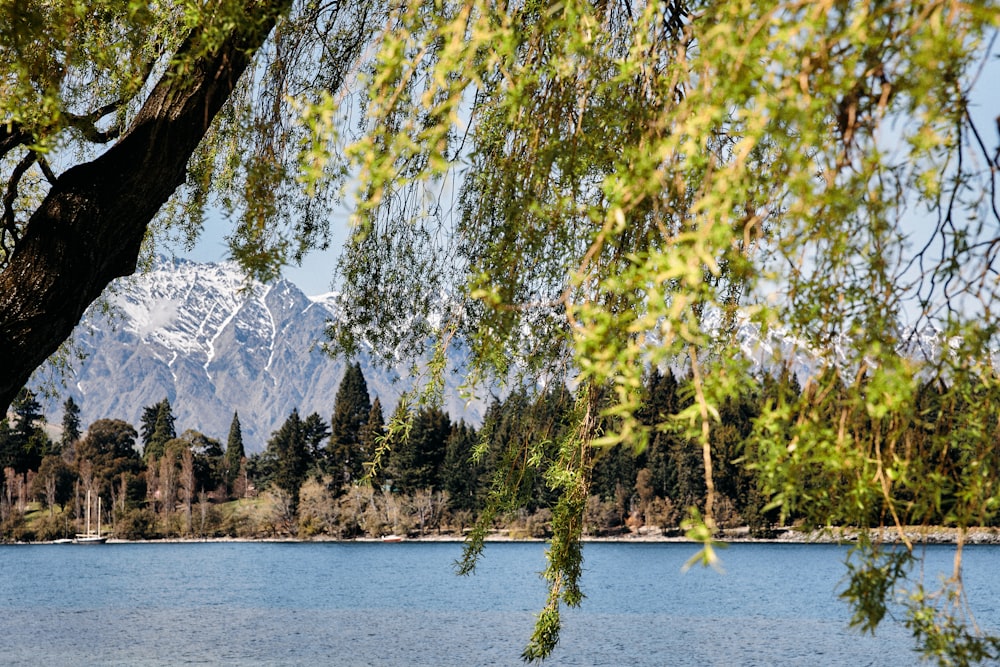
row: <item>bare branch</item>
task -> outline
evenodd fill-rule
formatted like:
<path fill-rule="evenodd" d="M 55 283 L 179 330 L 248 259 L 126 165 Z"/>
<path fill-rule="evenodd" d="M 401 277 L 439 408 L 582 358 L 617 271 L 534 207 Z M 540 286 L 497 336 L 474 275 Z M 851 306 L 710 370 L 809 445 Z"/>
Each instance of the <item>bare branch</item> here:
<path fill-rule="evenodd" d="M 38 164 L 43 174 L 49 183 L 54 185 L 56 183 L 57 177 L 52 170 L 48 162 L 43 155 L 39 154 L 37 157 Z"/>

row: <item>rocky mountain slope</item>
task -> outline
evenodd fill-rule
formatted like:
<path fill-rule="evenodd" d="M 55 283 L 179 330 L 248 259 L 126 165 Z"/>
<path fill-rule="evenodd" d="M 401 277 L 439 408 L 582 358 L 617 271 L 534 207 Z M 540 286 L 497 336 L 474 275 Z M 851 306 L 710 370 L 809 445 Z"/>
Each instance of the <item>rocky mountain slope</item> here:
<path fill-rule="evenodd" d="M 259 451 L 295 407 L 303 416 L 317 411 L 327 421 L 332 413 L 335 396 L 348 360 L 332 358 L 321 349 L 325 324 L 336 315 L 333 294 L 308 298 L 294 284 L 283 280 L 271 285 L 246 285 L 239 270 L 233 264 L 203 264 L 182 260 L 161 259 L 152 271 L 133 280 L 112 297 L 112 315 L 91 314 L 79 327 L 76 341 L 87 357 L 78 363 L 61 396 L 45 408 L 50 421 L 61 419 L 61 402 L 70 394 L 81 406 L 84 426 L 101 417 L 122 418 L 139 427 L 142 408 L 168 397 L 174 410 L 178 432 L 192 428 L 225 442 L 234 411 L 238 411 L 248 452 Z M 394 374 L 372 366 L 366 355 L 357 360 L 362 366 L 372 398 L 379 395 L 387 418 L 404 388 Z M 452 391 L 445 407 L 454 418 L 478 419 Z"/>

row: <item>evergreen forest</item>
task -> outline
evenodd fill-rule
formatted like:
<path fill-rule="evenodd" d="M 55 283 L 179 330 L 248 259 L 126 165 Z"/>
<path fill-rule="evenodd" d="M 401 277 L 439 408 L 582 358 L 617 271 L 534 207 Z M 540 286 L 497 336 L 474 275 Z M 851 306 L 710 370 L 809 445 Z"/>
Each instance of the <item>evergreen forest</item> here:
<path fill-rule="evenodd" d="M 333 539 L 376 538 L 390 534 L 414 537 L 437 535 L 462 536 L 478 530 L 518 539 L 552 537 L 551 524 L 559 499 L 544 471 L 553 470 L 559 444 L 573 426 L 577 399 L 566 385 L 533 392 L 523 389 L 491 402 L 478 428 L 435 407 L 408 408 L 404 402 L 396 410 L 414 409 L 404 433 L 390 433 L 379 398 L 371 398 L 359 363 L 349 364 L 334 401 L 330 418 L 293 411 L 258 454 L 246 455 L 237 413 L 224 440 L 176 425 L 169 399 L 144 407 L 139 428 L 120 419 L 100 418 L 82 431 L 79 404 L 66 398 L 60 437 L 49 438 L 35 393 L 25 388 L 18 396 L 7 419 L 0 422 L 0 462 L 3 480 L 0 517 L 4 541 L 56 540 L 81 532 L 87 494 L 101 497 L 106 533 L 127 540 L 168 538 Z M 678 429 L 656 428 L 641 451 L 620 444 L 596 450 L 593 479 L 584 510 L 584 534 L 597 537 L 683 536 L 685 519 L 704 511 L 707 489 L 702 447 Z M 781 516 L 761 477 L 755 420 L 762 412 L 793 403 L 803 391 L 792 374 L 763 377 L 758 389 L 726 402 L 720 414 L 710 461 L 719 525 L 732 536 L 773 537 L 778 528 L 796 527 L 798 516 Z M 653 370 L 646 379 L 639 417 L 652 426 L 666 415 L 682 414 L 693 401 L 691 379 L 682 372 Z M 936 430 L 949 428 L 937 403 L 944 390 L 929 383 L 924 389 L 922 417 L 910 426 L 908 441 L 918 444 L 932 440 Z M 822 497 L 850 487 L 851 470 L 845 469 L 839 479 L 822 470 L 804 470 L 801 494 Z M 945 488 L 925 522 L 948 526 L 949 489 Z M 519 460 L 534 460 L 519 480 L 506 479 Z M 842 424 L 849 431 L 873 428 L 870 423 Z"/>

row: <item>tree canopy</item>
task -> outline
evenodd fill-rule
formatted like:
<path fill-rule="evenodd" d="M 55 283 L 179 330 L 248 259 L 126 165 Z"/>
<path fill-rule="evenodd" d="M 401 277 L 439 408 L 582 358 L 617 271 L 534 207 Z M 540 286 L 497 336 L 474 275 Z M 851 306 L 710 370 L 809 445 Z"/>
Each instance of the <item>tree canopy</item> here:
<path fill-rule="evenodd" d="M 995 2 L 684 2 L 541 2 L 335 3 L 219 0 L 142 6 L 103 2 L 1 7 L 0 159 L 5 182 L 0 254 L 0 401 L 5 407 L 113 278 L 134 271 L 143 240 L 172 234 L 194 239 L 209 202 L 232 214 L 231 252 L 250 272 L 265 278 L 328 238 L 329 212 L 344 181 L 355 191 L 353 232 L 337 269 L 345 316 L 330 328 L 336 349 L 350 354 L 367 344 L 388 363 L 401 356 L 419 361 L 431 403 L 441 388 L 447 348 L 463 347 L 469 392 L 570 377 L 579 394 L 571 423 L 541 456 L 510 456 L 512 464 L 535 468 L 554 499 L 555 532 L 549 554 L 551 594 L 525 658 L 544 658 L 557 642 L 560 604 L 579 604 L 580 530 L 597 451 L 620 443 L 641 449 L 671 428 L 700 455 L 707 501 L 687 522 L 706 563 L 715 557 L 714 454 L 734 438 L 725 431 L 724 412 L 767 381 L 753 361 L 801 370 L 802 392 L 775 396 L 755 420 L 755 447 L 740 460 L 758 471 L 774 510 L 803 517 L 807 526 L 894 527 L 909 549 L 904 527 L 941 515 L 960 529 L 990 521 L 1000 505 L 1000 470 L 993 459 L 1000 383 L 993 361 L 998 344 L 996 258 L 1000 243 L 996 194 L 997 155 L 972 107 L 1000 22 Z M 847 590 L 862 629 L 877 625 L 887 593 L 908 583 L 906 568 L 886 568 L 884 547 L 863 536 Z M 946 605 L 915 593 L 907 620 L 926 652 L 997 651 Z M 683 368 L 693 398 L 653 415 L 640 411 L 644 380 L 651 369 Z M 938 599 L 961 601 L 959 570 Z M 747 329 L 763 335 L 761 349 L 743 350 Z M 390 424 L 381 443 L 387 449 L 404 427 Z M 398 414 L 422 415 L 418 400 Z"/>

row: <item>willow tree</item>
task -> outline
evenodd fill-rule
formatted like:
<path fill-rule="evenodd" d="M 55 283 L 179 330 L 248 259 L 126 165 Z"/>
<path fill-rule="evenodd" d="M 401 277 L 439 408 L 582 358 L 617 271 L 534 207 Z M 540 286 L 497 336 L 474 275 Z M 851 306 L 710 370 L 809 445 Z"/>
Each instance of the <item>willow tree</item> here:
<path fill-rule="evenodd" d="M 996 153 L 973 118 L 970 100 L 991 52 L 1000 13 L 993 2 L 684 2 L 490 1 L 402 5 L 392 11 L 367 74 L 366 129 L 350 150 L 359 185 L 354 231 L 338 268 L 347 307 L 330 334 L 349 353 L 365 340 L 390 356 L 402 352 L 427 359 L 429 394 L 438 391 L 446 349 L 459 343 L 468 351 L 469 390 L 505 381 L 570 376 L 580 391 L 575 424 L 552 461 L 533 443 L 509 460 L 538 466 L 558 495 L 547 576 L 552 589 L 525 658 L 545 657 L 558 641 L 560 605 L 580 603 L 581 524 L 592 462 L 603 448 L 621 444 L 642 448 L 655 428 L 678 428 L 703 451 L 707 493 L 704 511 L 688 516 L 689 535 L 703 542 L 702 561 L 714 560 L 712 452 L 720 405 L 761 382 L 751 359 L 773 347 L 770 365 L 803 368 L 801 396 L 773 401 L 756 422 L 754 465 L 777 509 L 806 518 L 807 527 L 854 526 L 862 533 L 843 595 L 854 604 L 856 625 L 873 631 L 900 589 L 906 589 L 906 621 L 926 653 L 960 661 L 997 656 L 998 640 L 981 636 L 962 614 L 960 564 L 940 591 L 927 590 L 908 566 L 916 555 L 908 527 L 942 515 L 959 533 L 993 519 L 1000 502 L 1000 466 L 994 449 L 1000 421 L 1000 379 L 992 361 L 997 342 L 995 259 L 1000 248 L 995 182 Z M 693 378 L 690 407 L 648 425 L 636 418 L 644 372 L 679 365 Z M 509 473 L 495 485 L 494 507 L 518 496 Z M 765 343 L 749 354 L 740 345 L 745 331 L 758 330 Z M 879 527 L 898 533 L 901 551 L 881 544 Z M 482 543 L 474 536 L 463 567 L 471 569 Z M 314 107 L 311 118 L 333 119 L 333 106 Z"/>
<path fill-rule="evenodd" d="M 83 312 L 115 278 L 134 273 L 145 240 L 166 235 L 192 242 L 198 235 L 207 205 L 214 205 L 235 222 L 229 238 L 231 254 L 259 278 L 273 277 L 282 263 L 300 257 L 306 248 L 328 244 L 328 210 L 333 204 L 339 166 L 307 191 L 300 181 L 300 157 L 308 126 L 292 123 L 292 106 L 342 94 L 347 74 L 379 15 L 372 4 L 281 0 L 222 0 L 149 3 L 102 0 L 51 3 L 0 1 L 0 181 L 0 407 L 6 408 L 33 371 L 68 338 Z"/>
<path fill-rule="evenodd" d="M 552 592 L 525 657 L 548 655 L 558 638 L 560 604 L 580 603 L 580 533 L 592 462 L 604 446 L 644 446 L 652 429 L 672 426 L 701 447 L 708 501 L 688 523 L 710 561 L 715 530 L 711 460 L 719 405 L 760 381 L 739 349 L 739 333 L 752 326 L 797 348 L 785 361 L 811 361 L 801 396 L 777 400 L 758 418 L 754 464 L 777 508 L 807 518 L 810 526 L 896 527 L 907 548 L 889 552 L 865 534 L 845 592 L 856 604 L 858 625 L 875 628 L 896 585 L 910 586 L 907 618 L 925 650 L 965 659 L 992 655 L 996 642 L 976 635 L 959 615 L 960 572 L 937 595 L 907 578 L 912 545 L 901 527 L 942 515 L 960 531 L 993 518 L 997 504 L 997 381 L 994 259 L 1000 247 L 994 183 L 996 156 L 969 108 L 1000 14 L 993 2 L 683 2 L 547 2 L 323 3 L 306 0 L 228 0 L 127 3 L 0 1 L 0 159 L 4 187 L 0 239 L 0 404 L 6 406 L 38 365 L 55 350 L 112 278 L 134 272 L 144 239 L 171 235 L 193 240 L 210 202 L 232 217 L 231 254 L 257 277 L 272 277 L 281 264 L 328 240 L 328 212 L 346 172 L 358 186 L 357 226 L 340 263 L 346 317 L 332 332 L 342 350 L 372 343 L 376 352 L 422 359 L 430 398 L 438 392 L 447 347 L 462 345 L 472 390 L 502 382 L 571 378 L 580 395 L 572 429 L 562 424 L 496 457 L 512 466 L 545 465 L 537 474 L 498 478 L 492 509 L 519 503 L 525 491 L 503 481 L 544 477 L 558 496 L 548 574 Z M 681 365 L 692 377 L 690 409 L 655 420 L 635 418 L 645 371 Z M 344 83 L 365 78 L 368 94 L 354 97 Z M 931 330 L 938 344 L 920 349 L 915 332 Z M 361 119 L 362 133 L 341 161 L 342 148 Z M 481 530 L 469 547 L 467 567 L 481 549 Z M 406 426 L 389 425 L 387 445 Z"/>

